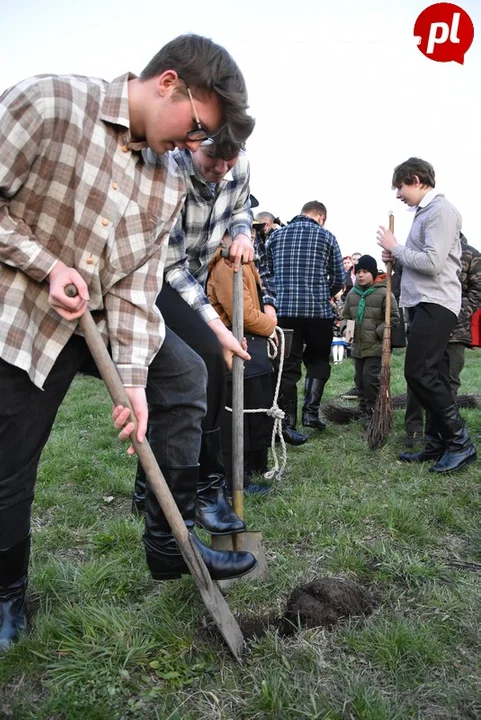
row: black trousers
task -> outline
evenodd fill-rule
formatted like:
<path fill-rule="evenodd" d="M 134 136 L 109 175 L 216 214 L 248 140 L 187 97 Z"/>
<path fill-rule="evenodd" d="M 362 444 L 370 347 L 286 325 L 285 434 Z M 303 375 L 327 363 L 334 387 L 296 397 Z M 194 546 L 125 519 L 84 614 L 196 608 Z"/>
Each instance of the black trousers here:
<path fill-rule="evenodd" d="M 460 378 L 460 373 L 464 367 L 465 359 L 465 343 L 448 342 L 447 349 L 449 361 L 449 380 L 454 402 L 456 400 L 461 383 Z M 421 405 L 408 387 L 405 416 L 405 429 L 407 433 L 412 433 L 416 432 L 423 433 L 424 424 L 423 409 Z"/>
<path fill-rule="evenodd" d="M 435 417 L 453 404 L 453 398 L 449 380 L 449 360 L 447 348 L 449 339 L 457 319 L 453 312 L 439 305 L 431 303 L 421 303 L 411 309 L 410 318 L 409 340 L 406 352 L 404 373 L 409 388 L 421 406 Z"/>
<path fill-rule="evenodd" d="M 379 392 L 381 366 L 382 362 L 381 357 L 365 357 L 363 358 L 355 358 L 355 385 L 359 392 L 359 404 L 362 410 L 373 410 L 375 406 L 377 397 Z"/>
<path fill-rule="evenodd" d="M 449 360 L 449 380 L 454 399 L 456 398 L 461 384 L 460 375 L 464 367 L 465 361 L 465 352 L 466 346 L 464 343 L 454 342 L 449 342 L 447 349 Z"/>
<path fill-rule="evenodd" d="M 226 394 L 226 366 L 221 346 L 215 334 L 197 312 L 190 307 L 175 290 L 165 283 L 156 303 L 162 314 L 166 325 L 171 330 L 202 358 L 207 368 L 207 411 L 202 424 L 202 430 L 205 432 L 219 428 L 224 411 Z"/>
<path fill-rule="evenodd" d="M 280 327 L 294 329 L 290 357 L 285 360 L 281 384 L 281 394 L 284 400 L 288 402 L 297 396 L 296 391 L 296 386 L 302 374 L 302 362 L 306 366 L 306 377 L 327 380 L 330 376 L 331 369 L 330 362 L 330 354 L 333 335 L 333 319 L 309 318 L 297 318 L 281 317 L 278 322 Z"/>
<path fill-rule="evenodd" d="M 42 450 L 48 438 L 58 410 L 77 372 L 90 372 L 95 365 L 84 339 L 74 334 L 61 352 L 41 391 L 32 383 L 26 372 L 0 359 L 0 550 L 8 548 L 21 541 L 29 532 L 30 516 L 38 465 Z M 173 333 L 167 329 L 165 343 L 149 365 L 146 393 L 149 409 L 149 441 L 159 464 L 171 466 L 196 466 L 199 457 L 201 440 L 201 424 L 206 411 L 206 396 L 207 374 L 205 365 L 201 358 Z"/>
<path fill-rule="evenodd" d="M 273 419 L 265 413 L 244 413 L 244 466 L 247 471 L 249 464 L 249 457 L 260 451 L 267 451 L 270 446 L 273 426 Z M 252 378 L 244 378 L 244 409 L 271 408 L 274 395 L 274 374 L 257 376 Z M 221 428 L 222 434 L 222 446 L 226 476 L 230 482 L 232 478 L 232 413 L 225 410 Z M 227 384 L 227 406 L 232 407 L 232 382 L 229 376 Z"/>

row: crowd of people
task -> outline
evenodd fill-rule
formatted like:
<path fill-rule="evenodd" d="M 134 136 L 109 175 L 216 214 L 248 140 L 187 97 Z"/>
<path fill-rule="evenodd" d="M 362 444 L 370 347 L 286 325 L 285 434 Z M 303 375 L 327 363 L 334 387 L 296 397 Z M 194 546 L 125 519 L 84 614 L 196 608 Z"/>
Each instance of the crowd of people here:
<path fill-rule="evenodd" d="M 212 550 L 193 533 L 196 524 L 213 535 L 240 533 L 246 526 L 230 506 L 229 485 L 232 472 L 229 419 L 226 413 L 233 355 L 245 362 L 246 405 L 272 403 L 275 369 L 267 353 L 267 338 L 277 341 L 276 327 L 292 330 L 292 345 L 283 367 L 279 404 L 284 413 L 282 434 L 288 444 L 303 445 L 309 438 L 297 428 L 298 384 L 305 366 L 301 426 L 322 432 L 326 425 L 318 410 L 330 375 L 337 295 L 343 302 L 341 324 L 355 321 L 351 347 L 360 405 L 367 418 L 372 411 L 378 386 L 387 284 L 373 257 L 356 253 L 343 259 L 336 237 L 324 227 L 328 211 L 321 201 L 308 201 L 286 226 L 273 213 L 259 212 L 253 222 L 250 168 L 244 145 L 254 129 L 243 75 L 227 51 L 206 38 L 190 34 L 173 39 L 152 58 L 139 77 L 127 72 L 111 82 L 80 76 L 42 76 L 24 81 L 6 91 L 0 99 L 0 391 L 0 650 L 7 650 L 24 631 L 30 544 L 30 520 L 39 460 L 66 392 L 78 372 L 97 373 L 78 321 L 89 307 L 125 387 L 137 422 L 126 407 L 115 406 L 111 418 L 121 440 L 148 439 L 175 501 L 213 579 L 240 577 L 257 563 L 251 552 Z M 459 213 L 435 188 L 434 172 L 429 163 L 413 157 L 396 168 L 392 180 L 400 200 L 417 208 L 412 229 L 404 245 L 382 226 L 377 234 L 384 261 L 392 261 L 401 279 L 400 304 L 409 310 L 409 339 L 406 356 L 406 378 L 411 395 L 425 413 L 425 450 L 400 456 L 407 461 L 433 461 L 434 472 L 454 471 L 476 458 L 476 452 L 456 405 L 450 383 L 450 366 L 459 379 L 465 335 L 452 335 L 462 303 L 465 322 L 475 302 L 474 293 L 465 305 L 461 295 L 461 221 Z M 174 579 L 189 571 L 167 521 L 140 465 L 133 483 L 133 511 L 145 516 L 144 543 L 147 563 L 154 580 Z M 265 471 L 272 419 L 248 416 L 245 453 L 246 487 L 249 492 L 266 492 L 255 480 Z M 232 277 L 243 263 L 246 343 L 232 335 Z M 398 321 L 397 303 L 392 297 L 392 323 Z M 227 263 L 218 252 L 223 244 L 230 251 Z M 78 296 L 67 296 L 65 288 L 73 283 Z"/>

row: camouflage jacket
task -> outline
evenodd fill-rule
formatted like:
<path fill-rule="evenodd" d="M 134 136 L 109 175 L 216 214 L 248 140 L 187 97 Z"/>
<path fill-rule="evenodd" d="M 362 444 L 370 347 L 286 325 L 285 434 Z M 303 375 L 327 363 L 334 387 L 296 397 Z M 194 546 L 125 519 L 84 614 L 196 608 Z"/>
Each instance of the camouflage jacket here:
<path fill-rule="evenodd" d="M 462 286 L 462 304 L 456 325 L 451 336 L 450 341 L 470 345 L 472 341 L 471 334 L 471 322 L 473 313 L 481 306 L 481 253 L 476 249 L 468 244 L 465 237 L 461 234 L 462 246 L 462 254 L 461 259 L 462 267 L 459 279 Z"/>

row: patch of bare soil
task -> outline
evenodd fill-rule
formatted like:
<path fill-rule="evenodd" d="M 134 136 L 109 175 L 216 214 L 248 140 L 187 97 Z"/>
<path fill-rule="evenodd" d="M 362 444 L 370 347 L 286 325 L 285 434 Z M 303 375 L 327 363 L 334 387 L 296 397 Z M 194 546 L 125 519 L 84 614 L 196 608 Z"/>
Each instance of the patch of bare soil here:
<path fill-rule="evenodd" d="M 278 630 L 281 635 L 288 636 L 303 628 L 313 628 L 322 627 L 331 629 L 338 623 L 350 617 L 365 617 L 372 613 L 376 605 L 376 600 L 366 589 L 351 580 L 338 578 L 318 578 L 304 585 L 294 588 L 287 602 L 282 618 L 276 618 L 271 616 L 255 618 L 242 616 L 238 618 L 239 625 L 246 639 L 260 637 L 270 630 Z"/>

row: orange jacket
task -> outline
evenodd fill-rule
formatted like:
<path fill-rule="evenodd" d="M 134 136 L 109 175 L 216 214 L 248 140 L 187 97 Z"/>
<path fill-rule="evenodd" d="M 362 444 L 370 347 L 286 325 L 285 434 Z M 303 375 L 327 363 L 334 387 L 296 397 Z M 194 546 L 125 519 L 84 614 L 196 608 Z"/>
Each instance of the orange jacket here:
<path fill-rule="evenodd" d="M 244 332 L 269 337 L 276 326 L 275 320 L 265 314 L 261 309 L 258 293 L 257 286 L 261 287 L 261 281 L 257 270 L 252 262 L 243 266 L 244 324 Z M 207 282 L 206 293 L 211 304 L 219 315 L 225 325 L 230 327 L 232 323 L 233 287 L 233 269 L 227 265 L 221 257 L 219 248 L 210 265 L 210 272 Z"/>

